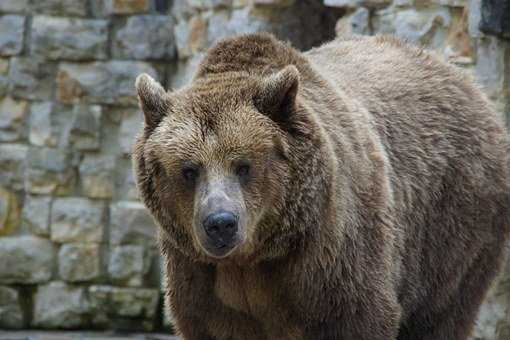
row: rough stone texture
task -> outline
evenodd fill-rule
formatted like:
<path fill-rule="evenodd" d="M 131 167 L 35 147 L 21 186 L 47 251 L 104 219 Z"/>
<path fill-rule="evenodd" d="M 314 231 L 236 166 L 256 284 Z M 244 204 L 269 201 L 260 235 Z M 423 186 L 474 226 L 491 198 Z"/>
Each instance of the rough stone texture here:
<path fill-rule="evenodd" d="M 17 196 L 13 193 L 1 187 L 0 188 L 0 236 L 8 235 L 13 233 L 18 227 L 20 223 L 20 205 Z"/>
<path fill-rule="evenodd" d="M 105 59 L 107 55 L 107 41 L 108 37 L 107 28 L 107 21 L 103 20 L 81 19 L 71 19 L 58 17 L 42 16 L 37 16 L 33 18 L 32 27 L 31 51 L 35 54 L 39 54 L 49 59 L 80 60 L 101 59 Z"/>
<path fill-rule="evenodd" d="M 100 104 L 136 105 L 137 101 L 134 89 L 134 82 L 137 76 L 141 73 L 147 73 L 157 78 L 157 74 L 154 68 L 148 64 L 143 62 L 121 61 L 110 61 L 108 62 L 97 62 L 89 64 L 76 64 L 64 63 L 60 65 L 57 77 L 57 98 L 62 102 L 68 104 L 82 102 Z"/>
<path fill-rule="evenodd" d="M 121 201 L 111 205 L 110 210 L 110 220 L 111 224 L 110 229 L 110 244 L 114 245 L 127 244 L 140 244 L 144 245 L 155 246 L 156 232 L 156 228 L 152 218 L 144 207 L 142 203 L 138 202 Z"/>
<path fill-rule="evenodd" d="M 16 55 L 21 53 L 23 46 L 23 37 L 24 33 L 25 17 L 16 15 L 5 15 L 0 17 L 0 55 L 5 56 Z"/>
<path fill-rule="evenodd" d="M 73 107 L 72 120 L 68 136 L 69 136 L 69 143 L 72 144 L 75 149 L 86 151 L 96 150 L 100 147 L 101 137 L 101 122 L 102 110 L 101 106 L 95 105 L 88 106 L 84 105 L 77 105 Z"/>
<path fill-rule="evenodd" d="M 9 284 L 14 283 L 28 284 L 41 283 L 48 281 L 52 276 L 54 252 L 53 247 L 50 241 L 32 236 L 10 237 L 0 237 L 0 275 L 0 283 L 5 283 Z"/>
<path fill-rule="evenodd" d="M 28 8 L 28 4 L 29 0 L 3 0 L 1 1 L 0 2 L 0 12 L 9 13 L 19 13 L 24 12 Z"/>
<path fill-rule="evenodd" d="M 49 236 L 50 232 L 49 228 L 50 222 L 51 197 L 43 196 L 34 196 L 30 195 L 25 198 L 24 206 L 22 212 L 22 222 L 25 227 L 32 233 L 39 236 Z"/>
<path fill-rule="evenodd" d="M 4 97 L 0 102 L 0 142 L 9 142 L 21 140 L 25 135 L 25 123 L 27 111 L 27 102 L 22 100 L 16 100 L 10 97 Z"/>
<path fill-rule="evenodd" d="M 148 256 L 146 256 L 144 247 L 137 245 L 127 245 L 125 246 L 119 246 L 111 249 L 111 252 L 108 267 L 108 272 L 110 276 L 114 281 L 124 283 L 129 286 L 138 286 L 142 285 L 143 277 L 148 273 L 150 265 Z"/>
<path fill-rule="evenodd" d="M 30 112 L 29 142 L 34 145 L 43 146 L 54 147 L 58 145 L 61 131 L 56 118 L 54 106 L 53 102 L 36 102 L 31 105 Z"/>
<path fill-rule="evenodd" d="M 32 322 L 32 326 L 43 328 L 76 328 L 85 324 L 84 318 L 88 313 L 90 304 L 88 302 L 84 288 L 67 285 L 62 282 L 52 282 L 48 284 L 38 287 L 37 292 L 34 298 L 34 313 Z"/>
<path fill-rule="evenodd" d="M 21 190 L 23 187 L 25 170 L 26 168 L 26 159 L 28 151 L 28 147 L 26 145 L 18 144 L 0 144 L 0 172 L 3 176 L 0 176 L 0 184 L 16 190 Z"/>
<path fill-rule="evenodd" d="M 105 208 L 103 203 L 82 198 L 74 198 L 58 198 L 53 203 L 51 213 L 51 240 L 58 243 L 69 242 L 91 242 L 100 243 L 103 239 L 105 216 Z"/>
<path fill-rule="evenodd" d="M 20 303 L 19 295 L 18 291 L 12 288 L 5 286 L 0 286 L 0 328 L 22 328 L 24 324 L 23 315 Z"/>
<path fill-rule="evenodd" d="M 116 158 L 115 156 L 107 155 L 98 156 L 94 155 L 86 155 L 80 164 L 79 171 L 80 174 L 82 191 L 85 196 L 93 198 L 110 198 L 113 196 L 115 188 L 115 180 Z"/>
<path fill-rule="evenodd" d="M 68 150 L 64 149 L 58 149 L 43 147 L 31 147 L 28 152 L 27 159 L 27 169 L 25 179 L 25 187 L 27 191 L 33 194 L 49 194 L 53 193 L 61 195 L 70 193 L 74 186 L 74 172 L 72 166 L 72 156 Z"/>
<path fill-rule="evenodd" d="M 143 117 L 141 112 L 137 108 L 132 110 L 126 110 L 124 111 L 121 119 L 119 135 L 119 143 L 121 147 L 122 152 L 127 155 L 130 155 L 131 153 L 134 142 L 137 135 L 142 129 L 143 125 Z"/>
<path fill-rule="evenodd" d="M 479 26 L 481 31 L 488 34 L 492 34 L 506 38 L 510 38 L 510 2 L 507 0 L 481 0 L 481 21 Z"/>
<path fill-rule="evenodd" d="M 47 62 L 43 59 L 39 57 L 26 57 L 12 58 L 10 63 L 9 72 L 9 79 L 11 86 L 11 92 L 14 97 L 36 100 L 47 100 L 51 98 L 54 79 L 54 68 L 53 64 Z"/>
<path fill-rule="evenodd" d="M 368 9 L 360 7 L 351 14 L 343 17 L 337 22 L 336 28 L 335 28 L 338 36 L 348 36 L 354 34 L 370 34 L 370 29 L 369 25 L 370 21 L 370 13 Z"/>
<path fill-rule="evenodd" d="M 115 58 L 124 59 L 165 59 L 172 58 L 175 54 L 175 48 L 173 31 L 174 25 L 170 17 L 163 15 L 156 16 L 154 15 L 140 15 L 127 18 L 125 26 L 118 30 L 115 35 L 113 42 L 113 54 Z"/>
<path fill-rule="evenodd" d="M 70 282 L 77 282 L 90 281 L 98 278 L 101 273 L 100 264 L 100 248 L 98 244 L 92 244 L 72 243 L 62 245 L 59 252 L 59 275 L 62 280 Z"/>
<path fill-rule="evenodd" d="M 117 15 L 143 13 L 148 11 L 150 7 L 150 0 L 103 0 L 103 13 L 107 15 Z"/>
<path fill-rule="evenodd" d="M 41 14 L 53 15 L 58 16 L 75 16 L 84 17 L 88 15 L 88 5 L 87 1 L 81 0 L 38 0 L 30 2 L 30 8 L 32 13 Z"/>

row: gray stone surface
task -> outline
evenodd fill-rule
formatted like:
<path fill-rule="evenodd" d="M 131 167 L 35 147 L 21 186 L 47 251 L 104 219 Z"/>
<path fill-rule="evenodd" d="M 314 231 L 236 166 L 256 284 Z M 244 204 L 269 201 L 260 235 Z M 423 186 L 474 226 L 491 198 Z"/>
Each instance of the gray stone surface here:
<path fill-rule="evenodd" d="M 80 64 L 62 63 L 59 68 L 57 78 L 57 98 L 64 103 L 76 103 L 81 102 L 102 104 L 133 105 L 137 105 L 137 100 L 134 89 L 134 82 L 137 76 L 141 73 L 147 73 L 154 77 L 158 78 L 155 70 L 150 64 L 142 62 L 122 61 L 111 61 L 107 62 L 98 62 L 87 64 Z"/>
<path fill-rule="evenodd" d="M 72 156 L 69 150 L 60 148 L 34 147 L 30 147 L 28 152 L 27 159 L 27 169 L 25 179 L 25 189 L 32 194 L 50 194 L 52 193 L 61 195 L 68 194 L 73 190 L 75 177 L 73 167 Z"/>
<path fill-rule="evenodd" d="M 4 0 L 0 1 L 0 12 L 11 13 L 21 13 L 26 11 L 28 7 L 29 0 Z"/>
<path fill-rule="evenodd" d="M 175 54 L 175 47 L 173 30 L 174 28 L 173 20 L 169 16 L 163 15 L 140 15 L 128 17 L 125 26 L 119 29 L 115 34 L 113 41 L 113 57 L 121 59 L 172 59 Z"/>
<path fill-rule="evenodd" d="M 152 246 L 156 246 L 156 227 L 151 216 L 145 208 L 142 203 L 138 202 L 120 201 L 110 205 L 110 244 L 114 245 L 127 244 L 139 244 Z"/>
<path fill-rule="evenodd" d="M 395 15 L 395 34 L 400 37 L 405 39 L 413 43 L 420 43 L 431 48 L 436 48 L 440 47 L 442 42 L 446 39 L 445 27 L 449 26 L 451 21 L 451 16 L 448 9 L 442 8 L 437 9 L 430 9 L 418 10 L 412 9 L 400 11 Z"/>
<path fill-rule="evenodd" d="M 26 134 L 25 122 L 27 114 L 27 102 L 23 100 L 16 100 L 10 97 L 5 97 L 0 100 L 0 142 L 9 142 L 18 141 L 24 138 Z"/>
<path fill-rule="evenodd" d="M 101 106 L 95 105 L 75 105 L 72 112 L 72 118 L 69 131 L 67 135 L 69 143 L 77 150 L 90 151 L 99 149 L 101 141 L 101 124 L 102 110 Z"/>
<path fill-rule="evenodd" d="M 94 19 L 72 19 L 59 17 L 41 16 L 34 16 L 32 24 L 32 28 L 31 49 L 32 53 L 41 55 L 49 59 L 78 60 L 105 59 L 107 56 L 108 24 L 106 20 Z"/>
<path fill-rule="evenodd" d="M 41 146 L 55 147 L 59 144 L 61 129 L 56 118 L 56 112 L 53 102 L 48 101 L 46 102 L 36 102 L 31 105 L 30 110 L 29 142 L 34 145 Z"/>
<path fill-rule="evenodd" d="M 43 14 L 59 16 L 74 16 L 83 17 L 88 15 L 88 2 L 83 0 L 36 0 L 30 2 L 30 9 L 33 13 L 38 14 Z"/>
<path fill-rule="evenodd" d="M 115 282 L 119 282 L 131 286 L 142 286 L 144 276 L 148 273 L 150 266 L 149 258 L 146 253 L 145 247 L 138 245 L 126 245 L 116 247 L 110 250 L 110 256 L 108 266 L 108 272 L 110 276 Z"/>
<path fill-rule="evenodd" d="M 21 53 L 23 47 L 23 43 L 25 20 L 25 16 L 11 15 L 0 16 L 0 55 L 5 56 L 16 55 Z"/>
<path fill-rule="evenodd" d="M 47 237 L 50 233 L 50 219 L 51 201 L 51 197 L 43 196 L 38 196 L 28 195 L 25 199 L 23 208 L 22 213 L 22 222 L 24 226 L 26 226 L 29 231 L 35 235 Z"/>
<path fill-rule="evenodd" d="M 71 197 L 73 198 L 58 198 L 53 202 L 51 214 L 51 240 L 58 243 L 69 242 L 92 242 L 99 243 L 103 240 L 105 217 L 105 207 L 103 203 L 82 198 Z"/>
<path fill-rule="evenodd" d="M 143 116 L 139 109 L 135 109 L 127 110 L 127 109 L 123 112 L 120 124 L 119 139 L 119 143 L 121 147 L 122 152 L 127 155 L 131 155 L 133 145 L 136 137 L 143 129 Z"/>
<path fill-rule="evenodd" d="M 16 232 L 20 223 L 20 204 L 17 197 L 14 192 L 9 191 L 1 187 L 0 188 L 0 236 L 10 235 Z"/>
<path fill-rule="evenodd" d="M 123 15 L 130 14 L 143 13 L 147 12 L 150 8 L 150 0 L 102 0 L 101 2 L 103 13 L 106 15 Z"/>
<path fill-rule="evenodd" d="M 84 288 L 75 286 L 68 285 L 62 282 L 52 282 L 46 285 L 39 286 L 34 298 L 34 313 L 32 322 L 32 326 L 43 328 L 75 328 L 86 325 L 85 317 L 89 311 L 89 305 Z"/>
<path fill-rule="evenodd" d="M 0 184 L 20 191 L 24 185 L 24 181 L 26 165 L 26 161 L 28 150 L 28 146 L 21 144 L 0 144 L 0 172 L 3 176 L 0 176 Z"/>
<path fill-rule="evenodd" d="M 369 10 L 363 7 L 360 7 L 351 14 L 343 17 L 337 22 L 336 29 L 337 35 L 342 36 L 346 36 L 354 34 L 370 34 L 370 14 Z"/>
<path fill-rule="evenodd" d="M 9 329 L 16 328 L 21 328 L 24 326 L 23 313 L 21 308 L 19 294 L 17 290 L 7 286 L 0 286 L 0 328 L 5 328 Z"/>
<path fill-rule="evenodd" d="M 55 72 L 53 64 L 49 63 L 40 57 L 31 56 L 29 57 L 19 57 L 11 59 L 9 70 L 9 81 L 11 84 L 11 92 L 14 97 L 36 100 L 49 100 L 52 96 L 52 90 L 54 83 Z"/>
<path fill-rule="evenodd" d="M 92 243 L 71 243 L 62 245 L 59 252 L 59 275 L 62 280 L 70 282 L 80 282 L 91 281 L 99 278 L 101 271 L 100 245 Z"/>
<path fill-rule="evenodd" d="M 103 155 L 99 156 L 95 155 L 86 155 L 81 162 L 79 169 L 82 191 L 85 196 L 93 198 L 110 198 L 114 195 L 116 179 L 115 175 L 116 165 L 116 157 L 112 155 Z"/>
<path fill-rule="evenodd" d="M 48 240 L 32 236 L 23 236 L 13 237 L 0 237 L 0 269 L 0 283 L 5 283 L 9 284 L 14 283 L 28 284 L 41 283 L 48 281 L 52 277 L 53 266 L 54 250 L 52 244 Z"/>

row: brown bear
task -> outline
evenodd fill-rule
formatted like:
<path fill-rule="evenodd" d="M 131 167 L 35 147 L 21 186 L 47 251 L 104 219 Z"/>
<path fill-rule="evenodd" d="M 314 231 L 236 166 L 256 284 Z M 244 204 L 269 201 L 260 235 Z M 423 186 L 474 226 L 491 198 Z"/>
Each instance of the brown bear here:
<path fill-rule="evenodd" d="M 335 40 L 303 54 L 267 34 L 249 34 L 222 40 L 209 50 L 189 85 L 168 93 L 148 75 L 138 76 L 136 86 L 146 125 L 135 145 L 133 157 L 140 196 L 160 227 L 160 247 L 166 263 L 167 303 L 179 334 L 186 340 L 227 339 L 457 340 L 467 338 L 487 289 L 502 264 L 504 245 L 510 231 L 510 144 L 503 123 L 468 76 L 429 53 L 390 37 L 359 37 Z"/>

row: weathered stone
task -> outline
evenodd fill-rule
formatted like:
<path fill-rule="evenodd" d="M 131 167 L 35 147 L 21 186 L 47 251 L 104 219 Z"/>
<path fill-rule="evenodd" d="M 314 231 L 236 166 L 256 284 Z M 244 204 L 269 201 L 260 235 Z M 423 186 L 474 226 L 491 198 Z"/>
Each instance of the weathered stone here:
<path fill-rule="evenodd" d="M 0 144 L 0 184 L 4 186 L 12 188 L 16 190 L 20 190 L 23 189 L 28 149 L 27 145 L 15 144 Z"/>
<path fill-rule="evenodd" d="M 28 8 L 28 4 L 29 0 L 3 0 L 1 1 L 0 2 L 0 12 L 11 13 L 20 13 L 25 12 Z"/>
<path fill-rule="evenodd" d="M 253 3 L 256 5 L 272 6 L 283 7 L 288 7 L 294 5 L 294 4 L 296 0 L 253 0 Z"/>
<path fill-rule="evenodd" d="M 105 207 L 103 203 L 82 198 L 58 198 L 53 202 L 51 214 L 51 237 L 52 241 L 61 243 L 64 242 L 92 242 L 99 243 L 103 240 L 105 212 Z"/>
<path fill-rule="evenodd" d="M 51 197 L 43 196 L 27 196 L 25 199 L 24 206 L 22 212 L 22 221 L 25 226 L 34 234 L 41 236 L 48 236 L 49 234 L 50 211 L 51 207 Z"/>
<path fill-rule="evenodd" d="M 494 37 L 484 37 L 478 40 L 477 57 L 477 61 L 475 71 L 477 81 L 483 85 L 482 89 L 494 101 L 502 100 L 504 95 L 505 75 L 505 71 L 510 72 L 504 68 L 510 68 L 506 62 L 510 62 L 510 47 L 507 47 L 504 42 Z"/>
<path fill-rule="evenodd" d="M 82 190 L 85 195 L 92 198 L 110 198 L 114 195 L 115 185 L 116 157 L 111 155 L 103 155 L 99 156 L 95 155 L 86 155 L 80 165 L 79 170 Z"/>
<path fill-rule="evenodd" d="M 132 200 L 137 201 L 139 200 L 139 196 L 134 175 L 133 170 L 131 166 L 125 166 L 124 169 L 123 179 L 120 193 L 120 197 L 122 197 L 126 200 Z"/>
<path fill-rule="evenodd" d="M 99 149 L 101 140 L 101 120 L 102 110 L 100 106 L 96 105 L 87 106 L 85 105 L 75 105 L 72 114 L 73 116 L 69 133 L 69 143 L 72 144 L 75 149 L 87 151 L 95 150 Z"/>
<path fill-rule="evenodd" d="M 42 147 L 30 147 L 27 158 L 27 168 L 25 180 L 25 187 L 28 192 L 35 194 L 67 194 L 73 189 L 75 176 L 74 174 L 72 158 L 69 150 L 63 149 L 57 149 Z"/>
<path fill-rule="evenodd" d="M 222 7 L 228 7 L 232 4 L 232 0 L 188 0 L 189 5 L 193 8 L 202 10 L 215 8 Z M 260 1 L 262 0 L 257 0 Z"/>
<path fill-rule="evenodd" d="M 200 51 L 205 50 L 207 43 L 207 21 L 202 16 L 196 15 L 185 21 L 180 21 L 175 27 L 175 39 L 178 57 L 182 59 L 187 58 Z"/>
<path fill-rule="evenodd" d="M 13 193 L 1 187 L 0 188 L 0 236 L 4 236 L 10 234 L 17 229 L 20 223 L 20 205 L 18 201 L 17 196 Z"/>
<path fill-rule="evenodd" d="M 469 33 L 471 37 L 473 37 L 478 38 L 481 34 L 479 29 L 479 25 L 481 20 L 481 0 L 469 0 L 468 6 L 469 10 L 468 18 L 469 22 Z"/>
<path fill-rule="evenodd" d="M 12 58 L 11 60 L 9 72 L 9 80 L 12 87 L 11 92 L 14 97 L 35 100 L 49 100 L 52 96 L 52 90 L 54 82 L 54 69 L 53 65 L 38 57 L 31 56 L 29 57 L 22 57 Z"/>
<path fill-rule="evenodd" d="M 87 64 L 78 64 L 62 63 L 60 65 L 57 77 L 57 98 L 64 103 L 75 103 L 79 102 L 105 104 L 132 105 L 137 105 L 137 100 L 134 89 L 134 82 L 137 76 L 141 73 L 147 73 L 154 77 L 158 78 L 155 69 L 148 64 L 142 62 L 120 61 L 111 61 L 107 62 L 98 62 Z"/>
<path fill-rule="evenodd" d="M 150 268 L 150 259 L 147 255 L 143 246 L 135 245 L 128 245 L 116 247 L 110 250 L 110 255 L 108 267 L 108 271 L 110 276 L 114 281 L 123 283 L 129 286 L 138 286 L 142 285 L 144 276 L 147 274 Z"/>
<path fill-rule="evenodd" d="M 17 141 L 22 139 L 26 136 L 25 129 L 25 121 L 27 113 L 27 102 L 23 100 L 16 100 L 9 97 L 4 97 L 0 102 L 0 141 Z"/>
<path fill-rule="evenodd" d="M 20 54 L 23 48 L 23 40 L 25 24 L 25 17 L 16 15 L 5 15 L 0 17 L 0 32 L 2 32 L 0 35 L 0 55 L 4 56 L 8 56 Z"/>
<path fill-rule="evenodd" d="M 59 274 L 61 279 L 70 282 L 79 282 L 90 281 L 96 279 L 100 276 L 100 267 L 101 261 L 100 252 L 100 248 L 98 244 L 82 243 L 63 244 L 59 252 Z"/>
<path fill-rule="evenodd" d="M 387 6 L 391 4 L 391 0 L 324 0 L 324 4 L 327 6 L 338 7 L 345 7 L 354 8 L 360 6 L 371 8 L 378 8 Z"/>
<path fill-rule="evenodd" d="M 79 0 L 37 0 L 31 2 L 30 8 L 33 13 L 38 14 L 43 14 L 59 16 L 75 16 L 84 17 L 88 15 L 88 10 L 87 1 Z"/>
<path fill-rule="evenodd" d="M 195 70 L 202 59 L 204 55 L 197 53 L 190 58 L 186 60 L 180 61 L 177 64 L 174 69 L 170 70 L 169 75 L 169 80 L 168 82 L 171 88 L 179 88 L 183 86 L 188 83 L 191 79 L 193 75 L 194 70 Z"/>
<path fill-rule="evenodd" d="M 347 15 L 341 18 L 338 22 L 335 29 L 338 36 L 348 36 L 354 34 L 363 34 L 365 35 L 370 34 L 370 27 L 369 23 L 370 19 L 370 13 L 368 9 L 361 7 L 354 12 L 350 15 Z"/>
<path fill-rule="evenodd" d="M 8 77 L 9 59 L 5 58 L 7 59 L 0 59 L 0 97 L 2 97 L 6 95 L 8 91 L 9 83 Z"/>
<path fill-rule="evenodd" d="M 430 48 L 436 48 L 440 47 L 445 39 L 446 33 L 446 28 L 451 24 L 451 17 L 447 8 L 439 8 L 437 9 L 426 9 L 420 10 L 410 9 L 397 12 L 395 19 L 395 32 L 397 36 L 405 39 L 413 43 L 420 43 Z"/>
<path fill-rule="evenodd" d="M 164 15 L 139 15 L 129 17 L 126 22 L 125 26 L 117 31 L 113 40 L 113 53 L 114 57 L 124 59 L 173 59 L 175 55 L 175 47 L 173 30 L 174 24 L 170 16 Z"/>
<path fill-rule="evenodd" d="M 92 312 L 97 317 L 102 314 L 108 317 L 152 318 L 155 314 L 157 308 L 159 297 L 158 289 L 136 288 L 125 288 L 100 285 L 96 285 L 89 288 L 90 303 Z"/>
<path fill-rule="evenodd" d="M 142 130 L 143 126 L 143 120 L 141 112 L 136 109 L 131 110 L 125 110 L 122 116 L 119 134 L 119 143 L 121 147 L 122 152 L 127 155 L 130 155 L 132 150 L 133 144 L 138 133 Z"/>
<path fill-rule="evenodd" d="M 23 315 L 20 302 L 19 295 L 18 291 L 12 288 L 5 286 L 0 286 L 0 328 L 5 328 L 9 329 L 18 328 L 22 328 L 24 324 Z"/>
<path fill-rule="evenodd" d="M 375 11 L 372 20 L 373 32 L 379 34 L 395 34 L 395 26 L 394 26 L 396 18 L 395 8 L 391 7 L 380 10 Z"/>
<path fill-rule="evenodd" d="M 474 51 L 471 36 L 470 38 L 469 33 L 467 9 L 459 8 L 451 8 L 451 23 L 449 26 L 446 38 L 443 42 L 443 53 L 447 60 L 458 65 L 463 66 L 472 64 L 474 60 Z"/>
<path fill-rule="evenodd" d="M 140 244 L 152 246 L 155 246 L 156 228 L 152 218 L 144 207 L 142 203 L 136 202 L 122 201 L 111 204 L 110 213 L 110 244 L 114 245 L 127 244 Z"/>
<path fill-rule="evenodd" d="M 69 286 L 62 282 L 52 282 L 46 285 L 39 286 L 34 299 L 34 310 L 32 326 L 51 329 L 58 328 L 74 328 L 86 326 L 86 316 L 89 311 L 89 305 L 84 288 Z"/>
<path fill-rule="evenodd" d="M 432 0 L 432 3 L 450 7 L 464 7 L 466 4 L 466 0 Z"/>
<path fill-rule="evenodd" d="M 5 283 L 12 283 L 29 284 L 46 282 L 51 278 L 53 265 L 53 247 L 50 241 L 32 236 L 21 236 L 17 237 L 4 237 L 0 238 L 0 269 L 0 282 Z"/>
<path fill-rule="evenodd" d="M 103 11 L 105 15 L 133 14 L 140 13 L 144 13 L 148 11 L 150 7 L 150 0 L 103 0 Z"/>
<path fill-rule="evenodd" d="M 108 24 L 106 20 L 84 19 L 72 19 L 59 17 L 41 16 L 37 16 L 33 18 L 32 29 L 31 49 L 32 53 L 40 54 L 46 58 L 55 60 L 57 59 L 78 60 L 105 59 L 107 56 Z"/>
<path fill-rule="evenodd" d="M 29 140 L 32 145 L 54 147 L 58 145 L 60 137 L 61 130 L 57 123 L 53 102 L 41 102 L 39 103 L 32 103 L 30 110 L 30 119 Z"/>

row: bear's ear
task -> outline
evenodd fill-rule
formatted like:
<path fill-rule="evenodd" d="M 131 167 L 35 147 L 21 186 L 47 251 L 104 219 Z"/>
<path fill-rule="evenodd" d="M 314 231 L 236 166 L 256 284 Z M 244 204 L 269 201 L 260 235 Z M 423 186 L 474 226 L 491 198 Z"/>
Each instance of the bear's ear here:
<path fill-rule="evenodd" d="M 138 95 L 139 103 L 144 115 L 145 123 L 146 127 L 152 130 L 159 124 L 168 111 L 168 101 L 167 94 L 163 87 L 159 83 L 146 73 L 143 73 L 136 78 L 135 87 Z"/>
<path fill-rule="evenodd" d="M 289 119 L 296 110 L 296 97 L 298 92 L 299 82 L 299 70 L 293 65 L 288 65 L 282 70 L 263 79 L 259 89 L 254 99 L 255 105 L 259 111 L 269 116 L 278 123 L 283 123 L 289 120 Z"/>

